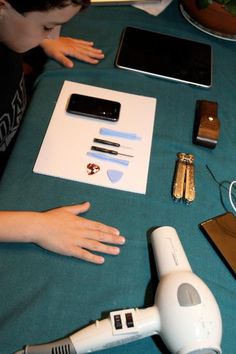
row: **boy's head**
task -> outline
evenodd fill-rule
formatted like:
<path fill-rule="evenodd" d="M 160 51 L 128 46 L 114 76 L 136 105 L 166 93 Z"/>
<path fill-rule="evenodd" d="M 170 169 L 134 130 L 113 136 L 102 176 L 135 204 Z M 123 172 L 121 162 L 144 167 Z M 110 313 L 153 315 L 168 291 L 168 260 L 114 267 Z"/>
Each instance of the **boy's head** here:
<path fill-rule="evenodd" d="M 86 7 L 90 4 L 90 0 L 30 0 L 32 1 L 26 0 L 7 0 L 15 10 L 22 14 L 23 13 L 34 11 L 46 11 L 57 8 L 63 8 L 68 6 L 69 5 L 82 5 L 82 7 Z"/>
<path fill-rule="evenodd" d="M 19 53 L 28 51 L 30 49 L 37 46 L 46 38 L 48 38 L 56 27 L 65 23 L 78 13 L 83 8 L 89 5 L 89 0 L 0 0 L 0 41 L 9 48 Z"/>

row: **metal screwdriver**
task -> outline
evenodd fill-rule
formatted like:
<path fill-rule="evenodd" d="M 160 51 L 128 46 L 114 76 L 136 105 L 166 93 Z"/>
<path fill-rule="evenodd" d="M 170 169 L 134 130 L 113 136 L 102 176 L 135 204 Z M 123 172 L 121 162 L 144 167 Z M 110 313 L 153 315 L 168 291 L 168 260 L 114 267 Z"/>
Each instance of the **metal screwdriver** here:
<path fill-rule="evenodd" d="M 120 155 L 128 157 L 135 157 L 131 155 L 130 155 L 117 152 L 118 151 L 108 149 L 95 146 L 91 146 L 91 150 L 97 151 L 109 154 L 116 155 Z"/>

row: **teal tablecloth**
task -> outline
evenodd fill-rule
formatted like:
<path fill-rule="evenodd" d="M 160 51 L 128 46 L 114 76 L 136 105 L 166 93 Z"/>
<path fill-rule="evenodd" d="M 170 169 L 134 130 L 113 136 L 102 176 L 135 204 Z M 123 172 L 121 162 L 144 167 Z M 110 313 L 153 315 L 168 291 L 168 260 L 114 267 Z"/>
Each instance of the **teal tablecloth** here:
<path fill-rule="evenodd" d="M 219 181 L 232 181 L 236 176 L 236 43 L 222 40 L 203 33 L 186 22 L 179 11 L 176 0 L 157 18 L 131 6 L 93 7 L 64 26 L 64 34 L 95 41 L 95 45 L 106 53 L 106 57 L 97 67 L 76 61 L 73 71 L 66 69 L 50 60 L 38 81 L 34 96 L 28 110 L 16 145 L 0 185 L 0 209 L 45 210 L 56 206 L 89 200 L 93 206 L 86 216 L 118 227 L 128 239 L 119 257 L 107 256 L 105 264 L 100 266 L 50 253 L 32 244 L 0 244 L 0 354 L 10 354 L 24 345 L 47 342 L 64 336 L 103 316 L 111 310 L 133 307 L 145 307 L 152 304 L 155 290 L 158 282 L 147 232 L 154 225 L 169 225 L 176 228 L 193 269 L 207 284 L 214 294 L 221 309 L 223 324 L 222 350 L 226 354 L 236 354 L 236 291 L 235 280 L 199 229 L 198 224 L 202 221 L 231 209 L 226 191 L 220 196 L 219 187 L 206 168 L 206 163 Z M 64 79 L 132 93 L 156 97 L 158 102 L 153 138 L 147 193 L 142 195 L 104 188 L 36 174 L 32 170 Z M 148 77 L 140 74 L 116 69 L 113 64 L 122 29 L 129 24 L 135 26 L 212 44 L 214 59 L 212 88 L 205 89 Z M 212 150 L 192 144 L 192 133 L 195 104 L 198 99 L 218 101 L 221 124 L 221 136 L 216 149 Z M 196 201 L 190 206 L 174 203 L 171 197 L 171 187 L 176 155 L 180 151 L 192 153 L 196 156 Z M 108 354 L 168 353 L 156 338 L 148 338 L 143 340 L 103 351 Z"/>

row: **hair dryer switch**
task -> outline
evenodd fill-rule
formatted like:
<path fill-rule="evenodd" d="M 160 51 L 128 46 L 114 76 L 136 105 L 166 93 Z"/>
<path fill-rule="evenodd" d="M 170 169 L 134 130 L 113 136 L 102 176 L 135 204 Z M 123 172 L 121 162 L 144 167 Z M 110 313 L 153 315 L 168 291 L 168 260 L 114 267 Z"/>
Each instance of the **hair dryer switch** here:
<path fill-rule="evenodd" d="M 112 329 L 113 335 L 127 334 L 131 334 L 138 333 L 138 331 L 135 310 L 133 309 L 125 309 L 127 310 L 123 310 L 115 311 L 111 312 L 110 315 L 112 325 Z"/>

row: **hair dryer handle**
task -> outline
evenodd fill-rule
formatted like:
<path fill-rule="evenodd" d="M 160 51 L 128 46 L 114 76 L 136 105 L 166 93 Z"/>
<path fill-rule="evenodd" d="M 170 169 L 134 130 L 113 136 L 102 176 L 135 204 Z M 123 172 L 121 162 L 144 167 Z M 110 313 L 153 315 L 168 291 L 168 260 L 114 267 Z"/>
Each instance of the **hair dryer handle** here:
<path fill-rule="evenodd" d="M 77 354 L 89 353 L 95 351 L 101 350 L 130 342 L 153 335 L 158 334 L 160 327 L 160 321 L 159 312 L 156 306 L 143 309 L 131 309 L 119 310 L 111 312 L 109 317 L 100 321 L 96 321 L 93 325 L 86 327 L 70 336 L 70 339 L 73 344 Z"/>
<path fill-rule="evenodd" d="M 170 273 L 177 271 L 192 271 L 191 267 L 189 263 L 183 248 L 176 231 L 173 227 L 168 226 L 164 226 L 158 228 L 153 231 L 151 235 L 151 239 L 157 271 L 160 277 L 164 276 Z"/>

